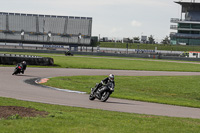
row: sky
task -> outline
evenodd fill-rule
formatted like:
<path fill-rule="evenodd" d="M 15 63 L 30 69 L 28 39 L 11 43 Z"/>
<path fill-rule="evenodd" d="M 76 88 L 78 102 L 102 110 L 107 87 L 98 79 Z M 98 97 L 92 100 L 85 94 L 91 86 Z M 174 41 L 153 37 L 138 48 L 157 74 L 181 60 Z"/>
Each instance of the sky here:
<path fill-rule="evenodd" d="M 37 14 L 70 16 L 91 17 L 93 18 L 92 27 L 92 36 L 108 37 L 114 39 L 139 37 L 143 35 L 148 36 L 152 35 L 158 42 L 165 38 L 167 36 L 169 36 L 170 32 L 175 32 L 169 29 L 171 24 L 170 21 L 171 18 L 180 18 L 181 14 L 181 6 L 173 1 L 181 1 L 179 0 L 0 0 L 0 12 L 23 13 Z M 191 0 L 181 0 L 183 1 L 191 2 Z M 200 2 L 200 0 L 196 0 L 196 2 Z"/>

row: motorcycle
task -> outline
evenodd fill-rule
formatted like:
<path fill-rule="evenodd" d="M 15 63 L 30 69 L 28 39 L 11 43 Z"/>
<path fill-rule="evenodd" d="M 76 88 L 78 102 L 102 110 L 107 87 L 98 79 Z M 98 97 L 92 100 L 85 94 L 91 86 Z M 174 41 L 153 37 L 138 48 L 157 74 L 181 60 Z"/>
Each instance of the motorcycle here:
<path fill-rule="evenodd" d="M 65 54 L 65 56 L 72 56 L 74 55 L 70 52 L 64 52 Z"/>
<path fill-rule="evenodd" d="M 99 85 L 102 83 L 97 84 L 99 83 L 96 84 L 95 88 L 91 88 L 91 94 L 89 96 L 89 100 L 95 100 L 96 97 L 98 99 L 102 102 L 106 102 L 110 96 L 114 91 L 114 88 L 112 83 L 110 82 L 105 85 Z"/>
<path fill-rule="evenodd" d="M 16 75 L 22 73 L 23 67 L 21 64 L 18 64 L 15 68 L 13 74 L 11 75 Z"/>

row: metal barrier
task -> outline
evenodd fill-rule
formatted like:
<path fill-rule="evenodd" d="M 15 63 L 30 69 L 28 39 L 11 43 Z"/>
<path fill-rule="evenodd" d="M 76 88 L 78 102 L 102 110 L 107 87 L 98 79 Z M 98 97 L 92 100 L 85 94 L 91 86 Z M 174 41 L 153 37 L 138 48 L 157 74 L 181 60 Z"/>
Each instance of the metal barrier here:
<path fill-rule="evenodd" d="M 200 61 L 200 58 L 192 58 L 184 57 L 180 57 L 174 54 L 177 54 L 175 53 L 170 54 L 168 53 L 163 53 L 159 52 L 153 53 L 127 53 L 129 54 L 123 53 L 116 53 L 100 52 L 87 52 L 73 51 L 71 52 L 75 55 L 88 55 L 105 56 L 109 56 L 124 57 L 128 57 L 145 58 L 161 59 L 176 60 L 193 61 Z M 37 53 L 50 53 L 54 54 L 52 53 L 62 54 L 64 55 L 65 50 L 38 50 L 28 49 L 30 50 L 26 49 L 7 49 L 3 48 L 5 49 L 0 48 L 0 51 L 5 52 L 3 51 L 12 52 L 27 52 L 32 53 L 30 52 Z M 169 56 L 171 55 L 173 54 L 173 56 Z"/>
<path fill-rule="evenodd" d="M 47 57 L 33 56 L 29 55 L 25 55 L 9 54 L 0 54 L 0 64 L 11 65 L 17 65 L 15 64 L 19 63 L 23 61 L 26 61 L 27 63 L 27 65 L 52 65 L 54 64 L 54 62 L 53 58 Z"/>

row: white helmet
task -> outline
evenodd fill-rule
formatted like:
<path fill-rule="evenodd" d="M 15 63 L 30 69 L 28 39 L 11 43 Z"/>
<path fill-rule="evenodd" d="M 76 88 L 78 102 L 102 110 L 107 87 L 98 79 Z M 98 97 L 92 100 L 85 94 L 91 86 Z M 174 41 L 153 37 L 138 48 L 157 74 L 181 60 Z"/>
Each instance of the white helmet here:
<path fill-rule="evenodd" d="M 114 81 L 114 75 L 112 74 L 109 75 L 109 80 Z"/>
<path fill-rule="evenodd" d="M 21 62 L 24 64 L 26 64 L 26 61 Z"/>

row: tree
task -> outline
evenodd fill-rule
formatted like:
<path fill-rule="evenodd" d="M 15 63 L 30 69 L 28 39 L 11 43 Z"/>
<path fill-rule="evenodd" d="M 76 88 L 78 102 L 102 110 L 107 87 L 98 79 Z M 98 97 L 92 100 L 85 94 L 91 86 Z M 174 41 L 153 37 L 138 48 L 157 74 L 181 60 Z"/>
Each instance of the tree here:
<path fill-rule="evenodd" d="M 148 37 L 148 40 L 150 44 L 155 44 L 155 40 L 153 36 L 154 35 L 150 35 L 150 37 Z"/>
<path fill-rule="evenodd" d="M 98 37 L 97 36 L 93 36 L 92 38 L 91 36 L 91 44 L 90 44 L 92 47 L 92 53 L 93 51 L 93 47 L 96 47 L 97 46 L 99 42 L 98 41 Z M 81 52 L 82 50 L 82 45 L 81 47 Z"/>
<path fill-rule="evenodd" d="M 96 47 L 98 44 L 98 37 L 94 36 L 92 37 L 91 38 L 91 44 L 89 44 L 93 47 Z"/>
<path fill-rule="evenodd" d="M 140 37 L 133 37 L 133 43 L 139 43 L 140 41 Z"/>
<path fill-rule="evenodd" d="M 167 36 L 162 40 L 162 44 L 170 44 L 170 40 L 168 36 Z"/>
<path fill-rule="evenodd" d="M 140 40 L 140 37 L 133 37 L 133 40 L 138 41 Z"/>

